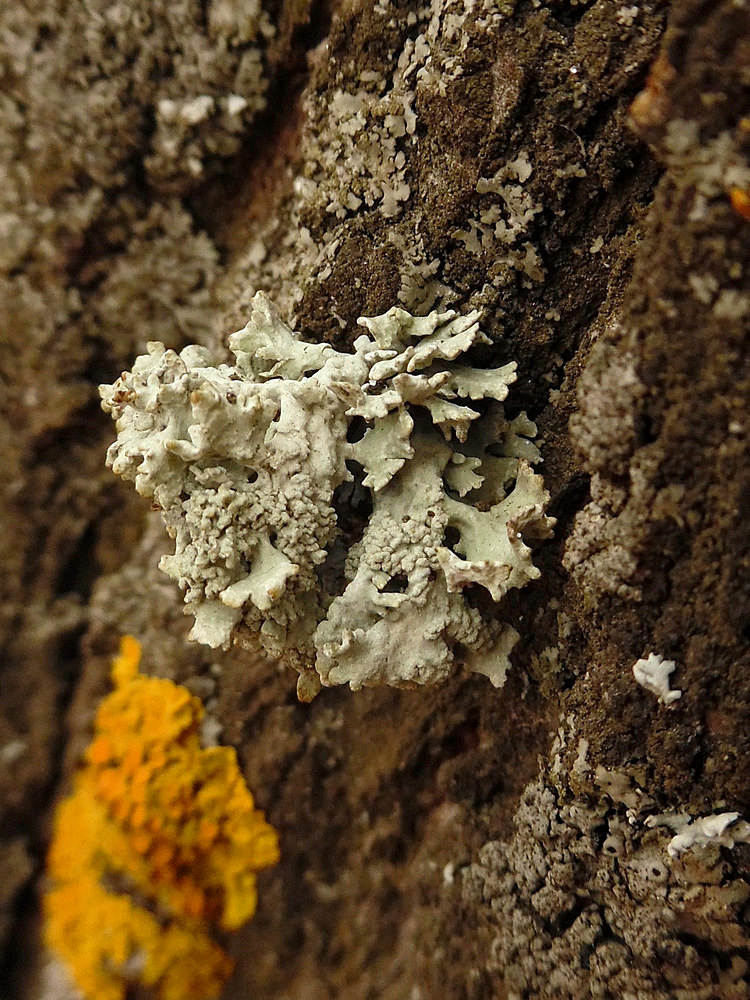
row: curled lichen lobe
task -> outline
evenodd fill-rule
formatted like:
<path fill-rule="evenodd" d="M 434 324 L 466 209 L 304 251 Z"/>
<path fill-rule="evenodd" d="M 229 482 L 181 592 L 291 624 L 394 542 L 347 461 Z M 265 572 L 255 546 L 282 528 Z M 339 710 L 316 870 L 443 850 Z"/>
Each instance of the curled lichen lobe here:
<path fill-rule="evenodd" d="M 248 325 L 228 341 L 236 363 L 215 366 L 205 349 L 190 346 L 178 355 L 156 343 L 113 386 L 101 386 L 103 405 L 117 420 L 118 438 L 108 452 L 108 464 L 159 506 L 176 549 L 160 565 L 183 588 L 188 611 L 196 617 L 191 638 L 221 648 L 250 635 L 271 655 L 288 659 L 305 675 L 302 688 L 308 698 L 321 683 L 413 685 L 441 681 L 452 671 L 458 649 L 467 666 L 502 684 L 515 630 L 483 619 L 464 593 L 473 585 L 484 587 L 495 601 L 539 575 L 523 537 L 548 538 L 553 521 L 544 514 L 549 497 L 531 466 L 541 457 L 532 441 L 537 427 L 523 413 L 507 421 L 502 405 L 516 376 L 514 361 L 494 369 L 476 368 L 461 356 L 490 340 L 480 330 L 479 313 L 434 312 L 418 318 L 399 308 L 358 321 L 364 330 L 348 353 L 298 339 L 263 294 L 257 293 Z M 355 497 L 369 497 L 367 521 L 359 532 L 348 532 Z M 352 483 L 348 507 L 341 488 Z"/>
<path fill-rule="evenodd" d="M 139 673 L 140 645 L 126 636 L 111 673 L 115 688 L 97 710 L 94 737 L 86 751 L 71 795 L 58 806 L 48 862 L 50 889 L 45 898 L 47 945 L 64 961 L 86 1000 L 123 1000 L 129 984 L 138 983 L 153 990 L 160 1000 L 205 1000 L 218 995 L 233 965 L 216 938 L 218 932 L 235 930 L 253 916 L 256 905 L 256 872 L 278 861 L 277 835 L 257 809 L 240 771 L 233 747 L 200 747 L 202 705 L 188 690 L 168 680 L 146 677 Z"/>

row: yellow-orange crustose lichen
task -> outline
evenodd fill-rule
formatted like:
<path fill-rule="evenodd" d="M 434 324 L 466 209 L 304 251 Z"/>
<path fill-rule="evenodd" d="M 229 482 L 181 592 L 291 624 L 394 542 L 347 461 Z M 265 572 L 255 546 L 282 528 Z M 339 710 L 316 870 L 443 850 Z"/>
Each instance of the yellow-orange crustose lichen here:
<path fill-rule="evenodd" d="M 233 966 L 213 934 L 238 928 L 253 915 L 256 905 L 256 872 L 278 861 L 277 834 L 255 807 L 231 747 L 200 747 L 201 703 L 188 690 L 168 680 L 145 677 L 139 673 L 140 643 L 125 636 L 111 672 L 115 689 L 101 704 L 96 714 L 95 733 L 71 794 L 58 808 L 48 865 L 51 888 L 45 899 L 46 943 L 68 966 L 76 985 L 88 1000 L 124 1000 L 129 984 L 145 986 L 160 1000 L 206 1000 L 218 996 Z"/>
<path fill-rule="evenodd" d="M 729 190 L 729 197 L 731 205 L 736 212 L 745 219 L 750 220 L 750 190 L 744 189 L 733 185 Z"/>

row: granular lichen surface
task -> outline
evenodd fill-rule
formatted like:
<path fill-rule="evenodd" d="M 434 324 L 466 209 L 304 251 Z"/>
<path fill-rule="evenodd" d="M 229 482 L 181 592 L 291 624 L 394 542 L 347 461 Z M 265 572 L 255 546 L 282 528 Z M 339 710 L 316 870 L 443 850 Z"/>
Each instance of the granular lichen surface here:
<path fill-rule="evenodd" d="M 140 644 L 126 636 L 111 671 L 115 689 L 98 707 L 94 735 L 70 796 L 59 805 L 47 864 L 51 888 L 45 899 L 46 943 L 66 964 L 75 983 L 87 1000 L 123 1000 L 132 984 L 149 988 L 161 1000 L 205 1000 L 218 996 L 233 967 L 219 940 L 220 933 L 235 930 L 253 916 L 256 906 L 256 873 L 278 861 L 277 835 L 257 809 L 241 774 L 233 747 L 200 747 L 201 701 L 172 681 L 139 674 Z"/>

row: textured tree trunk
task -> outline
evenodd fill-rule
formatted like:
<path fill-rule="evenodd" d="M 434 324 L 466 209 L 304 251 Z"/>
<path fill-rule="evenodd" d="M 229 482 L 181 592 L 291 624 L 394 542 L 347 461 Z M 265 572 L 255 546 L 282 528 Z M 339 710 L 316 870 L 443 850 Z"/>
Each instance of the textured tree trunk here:
<path fill-rule="evenodd" d="M 203 698 L 224 742 L 235 746 L 257 801 L 280 832 L 282 861 L 261 877 L 258 915 L 230 944 L 238 965 L 225 998 L 432 1000 L 527 998 L 742 999 L 750 994 L 750 854 L 741 820 L 750 818 L 750 360 L 750 9 L 735 0 L 673 3 L 355 0 L 269 0 L 264 13 L 236 0 L 48 3 L 4 4 L 0 16 L 0 339 L 3 565 L 0 580 L 0 931 L 5 949 L 0 991 L 13 1000 L 59 1000 L 66 989 L 40 943 L 40 899 L 53 804 L 69 788 L 120 634 L 141 638 L 146 671 L 180 680 Z M 98 406 L 97 384 L 114 379 L 155 338 L 175 347 L 198 341 L 220 352 L 260 288 L 304 337 L 348 346 L 357 334 L 356 319 L 399 305 L 421 315 L 436 307 L 479 308 L 492 345 L 487 364 L 519 363 L 511 404 L 537 421 L 556 535 L 534 553 L 542 577 L 504 600 L 501 615 L 521 633 L 504 688 L 467 674 L 425 691 L 325 689 L 309 706 L 296 702 L 294 673 L 237 649 L 220 654 L 188 642 L 179 589 L 156 569 L 169 544 L 158 516 L 103 466 L 113 428 Z M 637 683 L 631 667 L 653 653 L 675 663 L 670 684 L 682 694 L 667 705 Z M 685 820 L 734 812 L 719 838 Z"/>

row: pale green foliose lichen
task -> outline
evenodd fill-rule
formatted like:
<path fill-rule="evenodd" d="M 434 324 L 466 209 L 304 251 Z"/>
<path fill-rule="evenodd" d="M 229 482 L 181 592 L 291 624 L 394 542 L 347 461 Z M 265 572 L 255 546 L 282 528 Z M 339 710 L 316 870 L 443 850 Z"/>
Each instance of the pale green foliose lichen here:
<path fill-rule="evenodd" d="M 501 406 L 515 377 L 515 362 L 496 369 L 479 369 L 455 361 L 472 346 L 488 342 L 474 312 L 462 317 L 449 310 L 415 318 L 400 308 L 358 322 L 368 331 L 355 340 L 351 354 L 299 340 L 262 293 L 255 295 L 248 325 L 229 339 L 235 363 L 215 365 L 207 349 L 191 345 L 178 354 L 155 342 L 115 384 L 100 387 L 104 408 L 117 420 L 118 438 L 108 451 L 107 464 L 159 507 L 176 552 L 163 558 L 160 567 L 183 587 L 188 612 L 195 616 L 191 637 L 212 647 L 259 641 L 265 651 L 290 663 L 300 672 L 299 696 L 309 700 L 323 684 L 412 686 L 440 682 L 459 662 L 502 685 L 517 632 L 512 628 L 483 617 L 465 588 L 483 586 L 495 601 L 539 575 L 524 539 L 549 537 L 553 521 L 543 513 L 550 497 L 530 465 L 541 456 L 531 440 L 537 429 L 524 413 L 508 421 Z"/>

